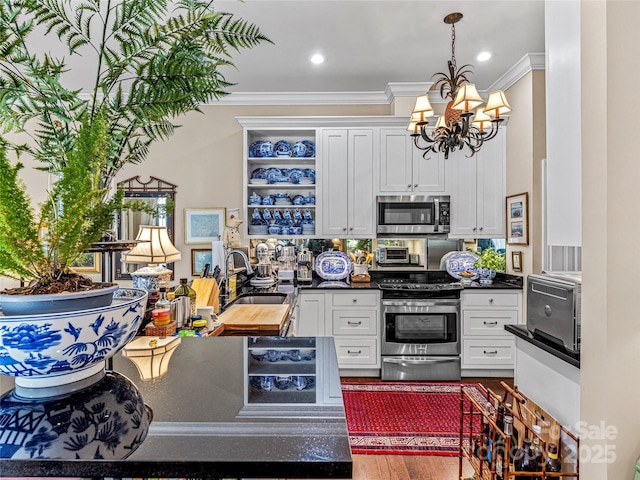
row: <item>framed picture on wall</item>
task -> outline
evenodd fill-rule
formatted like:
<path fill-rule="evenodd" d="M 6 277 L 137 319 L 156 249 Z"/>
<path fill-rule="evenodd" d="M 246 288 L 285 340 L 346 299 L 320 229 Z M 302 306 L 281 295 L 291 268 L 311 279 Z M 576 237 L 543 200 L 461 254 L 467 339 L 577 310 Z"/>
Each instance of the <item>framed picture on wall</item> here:
<path fill-rule="evenodd" d="M 513 245 L 529 245 L 528 206 L 528 192 L 517 194 L 506 197 L 506 227 L 507 243 Z"/>
<path fill-rule="evenodd" d="M 211 208 L 207 209 L 184 209 L 184 218 L 185 244 L 189 244 L 210 243 L 211 241 L 221 239 L 225 224 L 226 215 L 225 208 Z"/>
<path fill-rule="evenodd" d="M 96 253 L 83 253 L 79 258 L 75 260 L 71 266 L 72 270 L 79 273 L 100 273 L 101 269 L 100 260 L 100 254 Z"/>
<path fill-rule="evenodd" d="M 522 272 L 522 252 L 520 251 L 512 251 L 512 267 L 513 271 L 518 272 Z"/>
<path fill-rule="evenodd" d="M 192 276 L 199 276 L 203 269 L 208 262 L 211 266 L 212 260 L 212 249 L 191 249 L 191 271 Z"/>

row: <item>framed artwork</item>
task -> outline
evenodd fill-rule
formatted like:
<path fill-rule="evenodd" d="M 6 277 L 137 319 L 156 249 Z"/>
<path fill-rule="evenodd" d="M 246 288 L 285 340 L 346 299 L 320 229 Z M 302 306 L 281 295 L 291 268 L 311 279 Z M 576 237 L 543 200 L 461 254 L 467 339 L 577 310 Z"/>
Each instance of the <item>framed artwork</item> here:
<path fill-rule="evenodd" d="M 520 251 L 512 251 L 512 267 L 513 271 L 518 272 L 522 272 L 522 252 Z"/>
<path fill-rule="evenodd" d="M 207 263 L 212 264 L 212 249 L 191 249 L 191 271 L 192 276 L 199 276 L 203 268 Z"/>
<path fill-rule="evenodd" d="M 70 266 L 74 271 L 80 273 L 100 273 L 101 270 L 100 265 L 100 253 L 84 253 Z"/>
<path fill-rule="evenodd" d="M 226 217 L 225 208 L 212 208 L 208 209 L 184 209 L 184 218 L 185 244 L 190 244 L 209 243 L 214 240 L 219 240 L 223 233 Z"/>
<path fill-rule="evenodd" d="M 506 197 L 506 232 L 508 244 L 525 245 L 529 245 L 528 204 L 528 192 L 517 194 Z"/>

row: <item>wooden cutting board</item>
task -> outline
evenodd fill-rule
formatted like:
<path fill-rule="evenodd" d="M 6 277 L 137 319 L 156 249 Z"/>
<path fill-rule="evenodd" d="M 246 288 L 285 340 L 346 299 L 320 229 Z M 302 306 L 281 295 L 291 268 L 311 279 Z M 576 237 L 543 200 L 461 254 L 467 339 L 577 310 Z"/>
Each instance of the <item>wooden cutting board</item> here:
<path fill-rule="evenodd" d="M 242 305 L 233 305 L 226 310 L 218 317 L 218 321 L 224 324 L 225 331 L 238 330 L 261 330 L 268 331 L 280 330 L 284 323 L 288 315 L 289 305 L 256 305 L 244 304 Z"/>
<path fill-rule="evenodd" d="M 199 306 L 214 306 L 214 313 L 218 313 L 220 309 L 219 306 L 219 289 L 217 282 L 214 278 L 197 278 L 193 280 L 191 287 L 196 291 L 196 304 Z"/>

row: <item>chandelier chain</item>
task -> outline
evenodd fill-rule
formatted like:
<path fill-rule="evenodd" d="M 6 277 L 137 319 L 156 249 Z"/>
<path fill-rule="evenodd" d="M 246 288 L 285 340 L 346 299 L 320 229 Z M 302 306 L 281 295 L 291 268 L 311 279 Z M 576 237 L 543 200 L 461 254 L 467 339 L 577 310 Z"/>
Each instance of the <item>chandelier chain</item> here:
<path fill-rule="evenodd" d="M 455 47 L 455 23 L 452 23 L 451 26 L 452 31 L 451 34 L 451 61 L 454 68 L 455 69 L 456 68 Z"/>

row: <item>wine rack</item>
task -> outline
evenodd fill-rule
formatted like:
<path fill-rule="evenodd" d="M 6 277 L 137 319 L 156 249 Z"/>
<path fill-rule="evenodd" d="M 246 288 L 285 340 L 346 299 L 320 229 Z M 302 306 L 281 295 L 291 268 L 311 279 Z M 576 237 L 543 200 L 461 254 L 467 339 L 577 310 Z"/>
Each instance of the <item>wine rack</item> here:
<path fill-rule="evenodd" d="M 459 475 L 462 480 L 470 477 L 463 477 L 463 467 L 466 460 L 474 470 L 476 480 L 517 480 L 523 478 L 541 480 L 560 478 L 579 478 L 579 441 L 577 437 L 561 425 L 550 415 L 516 388 L 500 382 L 505 391 L 503 397 L 487 389 L 485 398 L 479 398 L 477 390 L 461 385 L 460 408 L 460 434 Z M 507 453 L 511 450 L 511 437 L 506 435 L 495 423 L 496 404 L 504 405 L 505 414 L 510 414 L 514 420 L 513 427 L 521 444 L 524 437 L 532 438 L 537 437 L 546 459 L 547 444 L 552 443 L 557 444 L 559 451 L 559 458 L 562 463 L 562 472 L 547 472 L 544 461 L 540 470 L 535 472 L 515 471 L 507 454 L 503 466 L 503 478 L 496 470 L 496 446 L 501 438 Z M 481 458 L 474 453 L 474 436 L 481 434 L 482 422 L 488 422 L 491 428 L 491 452 Z M 534 431 L 534 425 L 541 426 L 541 435 Z"/>

